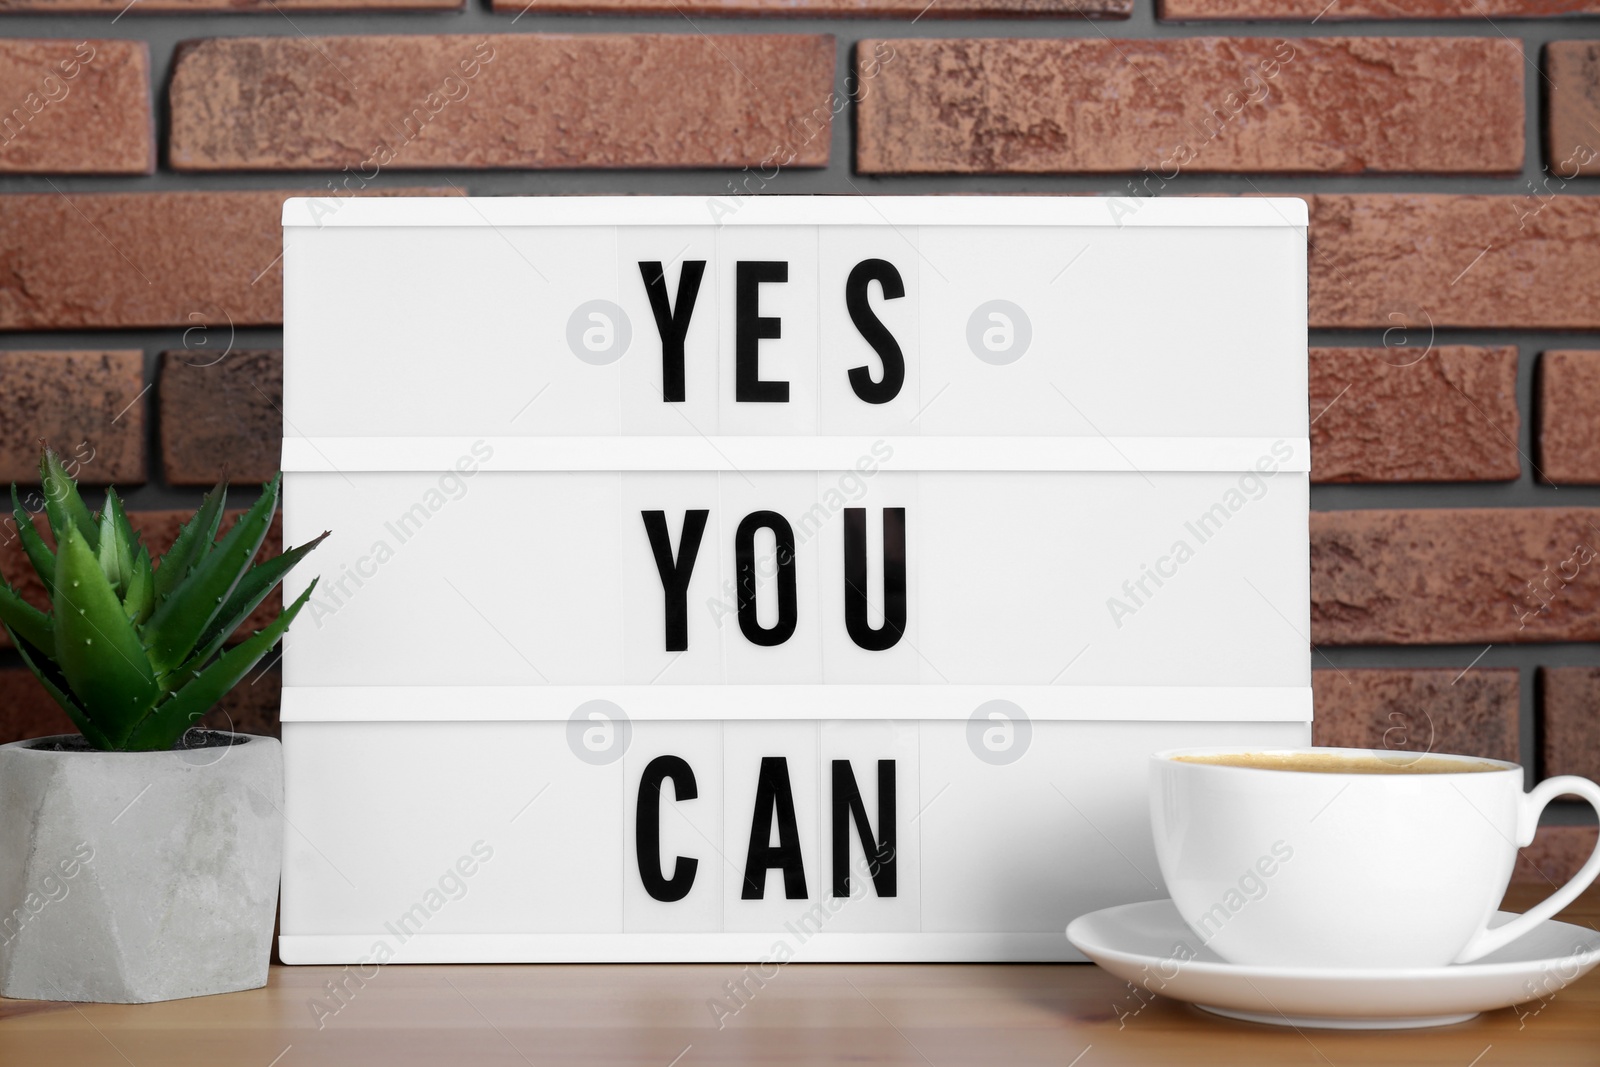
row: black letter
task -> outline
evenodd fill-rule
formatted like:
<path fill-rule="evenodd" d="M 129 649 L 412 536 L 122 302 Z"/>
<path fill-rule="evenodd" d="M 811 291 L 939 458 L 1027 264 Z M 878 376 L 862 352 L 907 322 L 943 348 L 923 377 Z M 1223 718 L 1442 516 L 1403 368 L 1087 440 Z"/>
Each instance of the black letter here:
<path fill-rule="evenodd" d="M 846 287 L 846 305 L 850 318 L 862 336 L 880 357 L 885 368 L 881 382 L 873 382 L 868 368 L 864 366 L 849 369 L 849 380 L 856 395 L 868 404 L 884 404 L 894 399 L 902 387 L 905 375 L 903 353 L 896 340 L 871 309 L 868 300 L 868 288 L 871 281 L 880 281 L 884 300 L 903 298 L 905 290 L 900 274 L 891 263 L 880 259 L 869 259 L 856 264 L 848 277 Z"/>
<path fill-rule="evenodd" d="M 688 646 L 687 593 L 694 564 L 709 514 L 708 510 L 692 509 L 686 511 L 677 562 L 673 558 L 664 511 L 643 511 L 642 514 L 664 591 L 665 629 L 665 651 L 686 651 Z"/>
<path fill-rule="evenodd" d="M 878 760 L 878 801 L 880 834 L 875 844 L 862 797 L 849 760 L 832 760 L 833 864 L 833 897 L 850 896 L 849 855 L 849 825 L 852 818 L 867 859 L 872 881 L 879 897 L 897 896 L 896 844 L 895 760 Z"/>
<path fill-rule="evenodd" d="M 697 858 L 676 857 L 673 876 L 668 880 L 660 869 L 660 791 L 665 780 L 673 780 L 677 801 L 692 800 L 697 797 L 697 787 L 693 771 L 685 760 L 677 756 L 663 755 L 651 761 L 643 772 L 638 795 L 636 825 L 636 850 L 641 881 L 652 898 L 667 903 L 683 899 L 692 888 L 698 865 Z"/>
<path fill-rule="evenodd" d="M 791 526 L 783 516 L 771 511 L 758 511 L 746 516 L 737 528 L 735 542 L 737 577 L 737 615 L 740 628 L 745 637 L 755 645 L 767 647 L 783 644 L 794 632 L 797 624 L 797 582 L 795 570 L 795 537 Z M 763 629 L 758 621 L 754 545 L 755 532 L 762 528 L 771 529 L 775 535 L 778 587 L 779 618 L 771 629 Z"/>
<path fill-rule="evenodd" d="M 759 312 L 759 284 L 787 282 L 788 264 L 782 261 L 740 261 L 736 265 L 736 402 L 785 403 L 789 398 L 789 383 L 785 381 L 762 381 L 760 377 L 759 356 L 759 340 L 781 338 L 781 319 L 774 317 L 760 317 Z"/>
<path fill-rule="evenodd" d="M 684 342 L 707 261 L 685 261 L 679 280 L 676 310 L 670 306 L 664 279 L 664 268 L 660 262 L 639 262 L 640 268 L 662 344 L 663 402 L 681 402 L 685 400 Z"/>
<path fill-rule="evenodd" d="M 845 622 L 849 635 L 858 646 L 869 651 L 882 651 L 893 647 L 902 636 L 907 621 L 905 508 L 883 508 L 884 576 L 884 625 L 875 631 L 868 624 L 866 522 L 866 508 L 846 508 L 844 512 Z"/>
<path fill-rule="evenodd" d="M 762 757 L 752 820 L 742 898 L 748 900 L 763 899 L 767 872 L 771 868 L 782 868 L 787 899 L 807 899 L 807 891 L 794 804 L 786 758 Z M 777 819 L 779 845 L 770 845 L 774 813 Z"/>

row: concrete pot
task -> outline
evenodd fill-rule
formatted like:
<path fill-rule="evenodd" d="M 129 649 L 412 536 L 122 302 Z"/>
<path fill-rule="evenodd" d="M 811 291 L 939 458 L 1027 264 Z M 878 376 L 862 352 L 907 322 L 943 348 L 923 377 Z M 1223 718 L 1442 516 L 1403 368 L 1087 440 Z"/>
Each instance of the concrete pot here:
<path fill-rule="evenodd" d="M 0 745 L 0 997 L 126 1003 L 159 1001 L 261 987 L 266 983 L 281 865 L 282 750 L 277 739 L 210 731 L 211 747 L 135 753 L 97 752 L 73 735 Z"/>

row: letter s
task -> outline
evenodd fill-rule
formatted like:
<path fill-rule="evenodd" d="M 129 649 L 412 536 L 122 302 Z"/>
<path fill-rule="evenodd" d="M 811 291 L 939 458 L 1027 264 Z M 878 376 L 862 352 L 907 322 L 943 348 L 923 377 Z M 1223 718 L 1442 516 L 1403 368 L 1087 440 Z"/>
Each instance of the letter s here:
<path fill-rule="evenodd" d="M 857 263 L 848 276 L 845 295 L 849 317 L 860 334 L 879 356 L 883 366 L 882 378 L 875 383 L 867 366 L 852 367 L 847 373 L 852 389 L 861 400 L 874 405 L 888 403 L 899 394 L 905 380 L 905 362 L 900 345 L 869 305 L 868 292 L 872 282 L 878 281 L 885 301 L 905 297 L 905 287 L 898 269 L 886 260 L 871 258 Z"/>

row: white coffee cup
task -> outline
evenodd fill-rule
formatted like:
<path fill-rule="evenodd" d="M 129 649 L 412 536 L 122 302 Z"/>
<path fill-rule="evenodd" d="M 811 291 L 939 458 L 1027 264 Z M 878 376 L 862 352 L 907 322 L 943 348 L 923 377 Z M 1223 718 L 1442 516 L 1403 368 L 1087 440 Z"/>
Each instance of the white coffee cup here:
<path fill-rule="evenodd" d="M 1519 847 L 1531 843 L 1542 809 L 1555 797 L 1575 794 L 1600 810 L 1600 785 L 1576 776 L 1551 777 L 1524 795 L 1521 765 L 1472 757 L 1361 749 L 1242 749 L 1237 747 L 1170 750 L 1152 756 L 1151 815 L 1157 860 L 1177 910 L 1199 939 L 1229 962 L 1254 965 L 1324 967 L 1432 967 L 1473 961 L 1509 943 L 1569 904 L 1600 875 L 1600 847 L 1569 882 L 1525 914 L 1496 928 L 1488 928 L 1509 883 Z M 1293 757 L 1308 754 L 1380 758 L 1406 767 L 1422 759 L 1460 762 L 1462 770 L 1443 773 L 1368 773 L 1267 769 L 1176 759 L 1249 754 Z"/>

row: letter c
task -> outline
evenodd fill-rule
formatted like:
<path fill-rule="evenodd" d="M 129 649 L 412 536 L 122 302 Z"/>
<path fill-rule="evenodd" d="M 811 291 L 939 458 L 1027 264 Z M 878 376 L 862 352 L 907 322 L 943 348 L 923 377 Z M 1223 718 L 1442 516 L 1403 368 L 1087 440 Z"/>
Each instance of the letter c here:
<path fill-rule="evenodd" d="M 652 760 L 645 769 L 640 782 L 636 813 L 636 853 L 641 882 L 652 898 L 665 902 L 676 902 L 686 897 L 694 883 L 698 865 L 697 858 L 677 856 L 672 877 L 665 877 L 660 864 L 660 810 L 662 785 L 669 779 L 673 782 L 677 801 L 692 800 L 697 797 L 697 786 L 692 768 L 682 757 L 664 754 Z"/>

